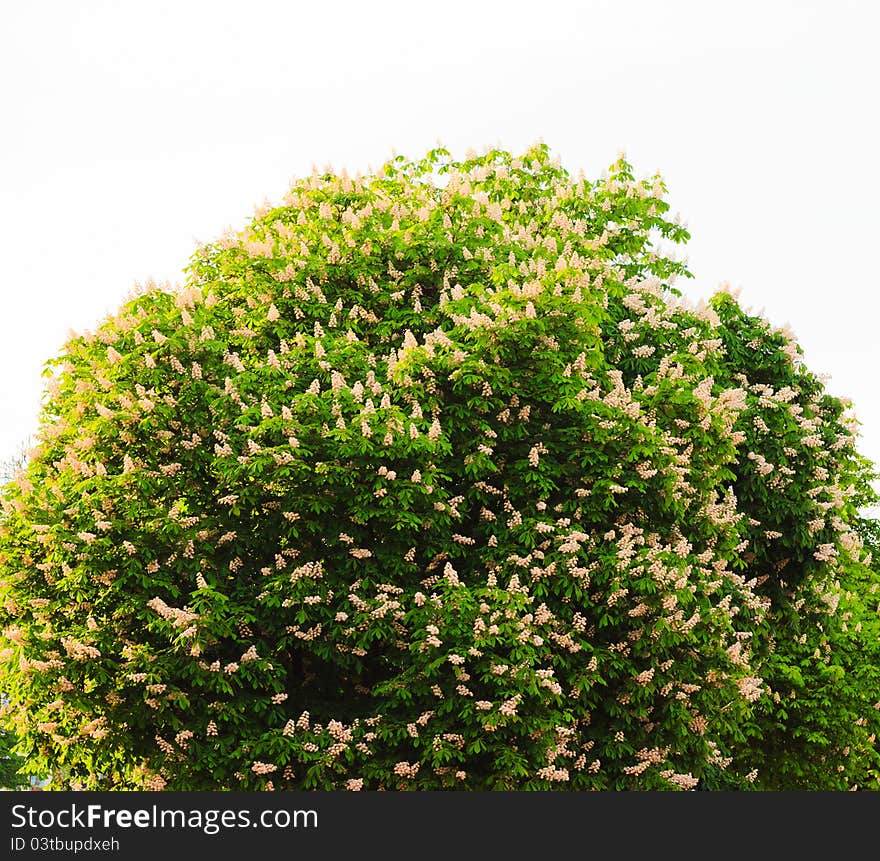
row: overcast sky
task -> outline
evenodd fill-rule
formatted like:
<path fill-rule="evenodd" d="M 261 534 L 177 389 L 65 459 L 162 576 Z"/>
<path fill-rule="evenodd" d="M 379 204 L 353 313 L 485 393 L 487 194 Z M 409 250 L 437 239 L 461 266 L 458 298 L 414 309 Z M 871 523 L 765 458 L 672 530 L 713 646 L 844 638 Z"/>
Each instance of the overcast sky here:
<path fill-rule="evenodd" d="M 517 151 L 540 139 L 547 143 L 571 172 L 597 176 L 623 149 L 639 175 L 660 170 L 693 236 L 687 254 L 696 279 L 679 283 L 691 297 L 709 296 L 724 281 L 741 290 L 741 301 L 779 325 L 790 323 L 813 370 L 827 375 L 831 393 L 852 398 L 862 425 L 861 451 L 880 463 L 879 342 L 880 270 L 874 258 L 880 248 L 880 119 L 878 115 L 880 4 L 869 2 L 675 2 L 651 0 L 504 2 L 348 2 L 129 0 L 33 0 L 4 6 L 0 44 L 0 230 L 3 254 L 0 270 L 0 461 L 35 432 L 43 363 L 60 349 L 69 329 L 88 330 L 122 302 L 137 281 L 178 281 L 198 241 L 211 241 L 228 225 L 241 228 L 262 200 L 279 201 L 293 178 L 328 164 L 353 171 L 379 165 L 395 151 L 417 157 L 440 141 L 458 155 L 493 144 Z"/>

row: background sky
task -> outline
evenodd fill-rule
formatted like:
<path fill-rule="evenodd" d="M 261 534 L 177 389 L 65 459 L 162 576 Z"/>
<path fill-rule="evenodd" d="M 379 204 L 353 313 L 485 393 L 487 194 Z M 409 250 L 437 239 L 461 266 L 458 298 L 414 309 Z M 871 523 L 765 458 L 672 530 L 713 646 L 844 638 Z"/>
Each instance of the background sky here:
<path fill-rule="evenodd" d="M 873 258 L 880 248 L 880 117 L 878 111 L 880 3 L 779 1 L 720 3 L 643 0 L 387 2 L 179 0 L 31 1 L 4 5 L 0 44 L 0 460 L 13 456 L 36 428 L 44 362 L 59 351 L 69 330 L 91 329 L 147 278 L 177 283 L 198 241 L 212 241 L 229 225 L 240 229 L 263 200 L 280 201 L 291 179 L 328 164 L 352 172 L 378 166 L 396 151 L 416 158 L 440 141 L 457 155 L 495 145 L 518 151 L 544 140 L 571 172 L 596 177 L 623 149 L 640 176 L 660 170 L 670 189 L 669 199 L 693 233 L 686 253 L 696 279 L 678 284 L 694 299 L 712 294 L 724 280 L 739 290 L 742 303 L 796 332 L 811 370 L 828 375 L 828 390 L 852 399 L 862 426 L 861 451 L 880 464 L 880 336 L 880 269 Z"/>

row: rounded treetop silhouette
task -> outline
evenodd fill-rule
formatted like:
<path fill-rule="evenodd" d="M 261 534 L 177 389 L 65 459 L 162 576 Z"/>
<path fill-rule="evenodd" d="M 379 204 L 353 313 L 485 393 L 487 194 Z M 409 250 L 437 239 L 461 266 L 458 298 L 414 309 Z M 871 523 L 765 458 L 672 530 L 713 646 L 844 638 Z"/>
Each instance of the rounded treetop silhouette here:
<path fill-rule="evenodd" d="M 497 789 L 840 788 L 876 784 L 878 712 L 877 579 L 864 545 L 875 539 L 857 511 L 870 497 L 870 468 L 854 449 L 855 420 L 804 365 L 795 341 L 721 292 L 701 307 L 684 303 L 672 282 L 687 269 L 664 249 L 689 234 L 668 218 L 662 179 L 637 179 L 621 157 L 599 181 L 571 178 L 540 145 L 517 157 L 498 149 L 460 161 L 437 149 L 418 162 L 397 157 L 369 176 L 318 174 L 295 183 L 281 205 L 261 209 L 245 229 L 197 250 L 180 290 L 149 287 L 91 333 L 73 338 L 51 367 L 38 447 L 3 499 L 0 565 L 7 715 L 30 767 L 66 786 L 189 789 Z"/>

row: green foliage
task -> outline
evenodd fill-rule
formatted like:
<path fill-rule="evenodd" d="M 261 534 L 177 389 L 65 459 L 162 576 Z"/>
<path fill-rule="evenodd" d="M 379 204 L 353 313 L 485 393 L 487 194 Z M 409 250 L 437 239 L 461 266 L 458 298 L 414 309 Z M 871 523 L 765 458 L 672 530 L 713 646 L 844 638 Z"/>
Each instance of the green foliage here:
<path fill-rule="evenodd" d="M 793 339 L 743 311 L 728 293 L 692 308 L 672 285 L 687 270 L 664 247 L 689 236 L 668 214 L 661 179 L 638 180 L 622 158 L 598 182 L 574 179 L 537 146 L 518 158 L 498 150 L 457 162 L 439 148 L 417 163 L 399 156 L 368 177 L 317 175 L 296 182 L 281 205 L 259 211 L 246 229 L 198 250 L 179 291 L 149 288 L 52 362 L 37 449 L 4 495 L 0 559 L 8 715 L 34 772 L 63 774 L 68 786 L 189 789 L 523 789 L 834 788 L 877 785 L 877 578 L 863 544 L 877 539 L 858 511 L 870 500 L 868 466 L 854 451 L 855 420 L 803 365 Z"/>
<path fill-rule="evenodd" d="M 24 760 L 16 754 L 14 748 L 17 740 L 14 734 L 4 731 L 0 731 L 0 788 L 10 790 L 24 788 L 28 782 L 27 776 L 20 771 L 24 765 Z"/>

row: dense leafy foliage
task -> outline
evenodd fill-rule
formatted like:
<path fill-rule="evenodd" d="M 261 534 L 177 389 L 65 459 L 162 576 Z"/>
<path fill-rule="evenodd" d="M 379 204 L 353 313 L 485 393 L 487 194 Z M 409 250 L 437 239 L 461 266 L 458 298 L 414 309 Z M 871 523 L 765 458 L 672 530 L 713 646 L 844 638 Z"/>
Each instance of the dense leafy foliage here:
<path fill-rule="evenodd" d="M 399 156 L 366 178 L 319 173 L 295 183 L 281 205 L 261 208 L 246 229 L 197 250 L 183 288 L 142 290 L 94 332 L 73 338 L 51 367 L 38 447 L 4 496 L 0 562 L 9 718 L 35 771 L 59 774 L 68 785 L 159 788 L 570 789 L 876 786 L 880 667 L 871 528 L 858 513 L 871 498 L 869 467 L 854 450 L 855 419 L 804 365 L 791 335 L 746 312 L 728 292 L 691 307 L 672 285 L 687 269 L 664 249 L 688 235 L 668 214 L 661 178 L 637 179 L 621 157 L 600 180 L 574 179 L 537 146 L 518 158 L 499 150 L 457 161 L 441 149 L 414 163 Z"/>
<path fill-rule="evenodd" d="M 21 773 L 25 761 L 13 750 L 18 738 L 8 732 L 0 730 L 0 789 L 18 789 L 27 785 L 28 781 L 27 777 Z"/>

